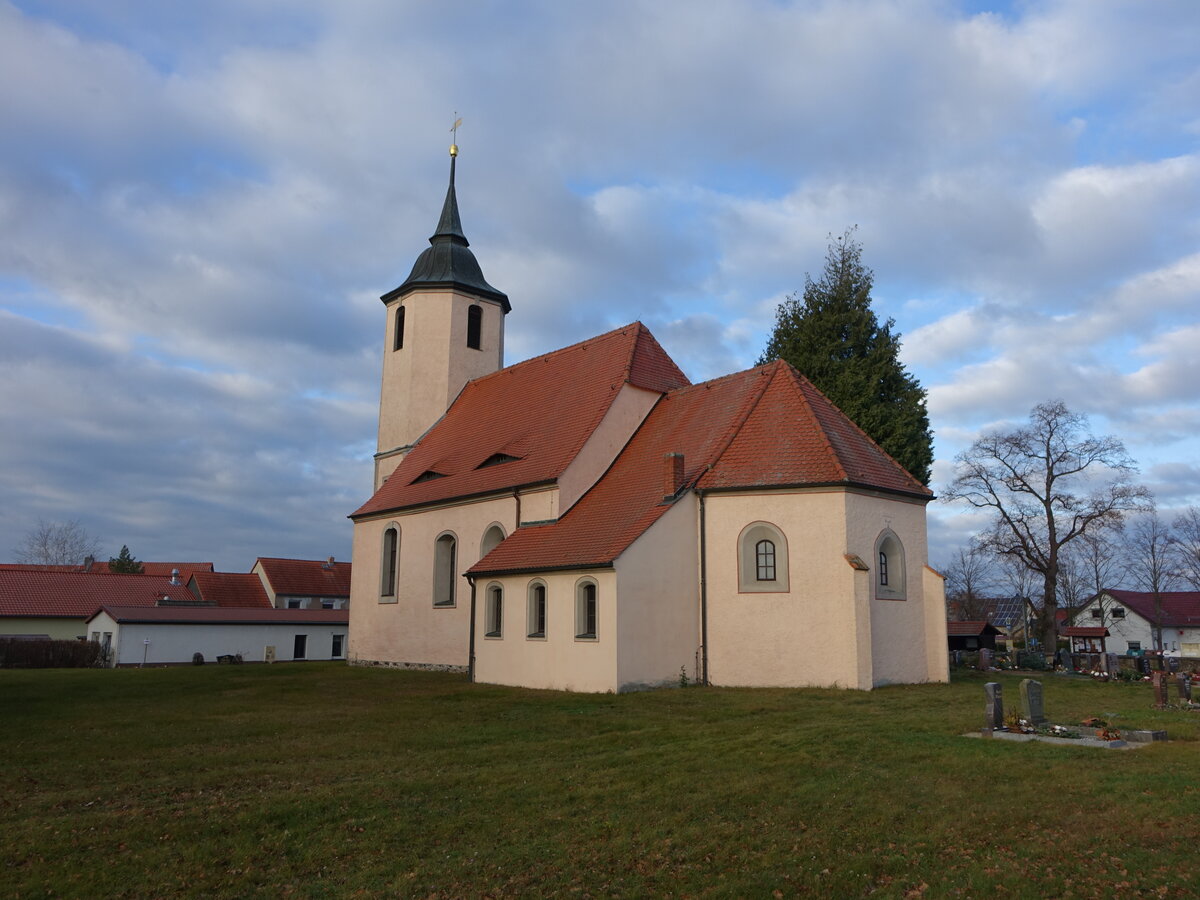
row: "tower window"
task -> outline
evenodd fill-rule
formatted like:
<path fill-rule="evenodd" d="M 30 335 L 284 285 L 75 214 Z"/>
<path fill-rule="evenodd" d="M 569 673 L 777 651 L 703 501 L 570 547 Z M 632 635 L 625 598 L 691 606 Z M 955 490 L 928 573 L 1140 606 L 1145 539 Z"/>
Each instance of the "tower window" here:
<path fill-rule="evenodd" d="M 467 346 L 472 349 L 481 350 L 482 309 L 479 305 L 473 304 L 468 308 L 467 329 Z"/>
<path fill-rule="evenodd" d="M 393 349 L 394 351 L 402 349 L 404 340 L 405 316 L 405 306 L 398 306 L 396 312 L 394 332 L 394 342 Z"/>

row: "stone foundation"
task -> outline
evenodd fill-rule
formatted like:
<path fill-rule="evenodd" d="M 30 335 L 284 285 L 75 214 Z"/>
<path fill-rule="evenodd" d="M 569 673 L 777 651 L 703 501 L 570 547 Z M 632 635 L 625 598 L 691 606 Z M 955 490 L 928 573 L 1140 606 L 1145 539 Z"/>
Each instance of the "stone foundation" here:
<path fill-rule="evenodd" d="M 407 670 L 446 672 L 466 674 L 469 666 L 463 665 L 405 662 L 379 660 L 351 659 L 349 665 L 368 667 L 380 667 Z"/>

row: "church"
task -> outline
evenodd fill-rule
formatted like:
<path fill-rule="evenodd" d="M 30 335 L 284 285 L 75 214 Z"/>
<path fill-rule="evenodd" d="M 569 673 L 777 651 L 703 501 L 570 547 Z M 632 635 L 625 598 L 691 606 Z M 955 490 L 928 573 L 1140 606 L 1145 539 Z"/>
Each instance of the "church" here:
<path fill-rule="evenodd" d="M 351 664 L 466 671 L 478 682 L 588 692 L 624 691 L 693 682 L 726 686 L 832 686 L 855 688 L 948 680 L 943 579 L 927 565 L 926 506 L 933 494 L 874 443 L 797 371 L 780 361 L 693 385 L 640 321 L 511 366 L 503 366 L 505 317 L 513 310 L 508 297 L 487 282 L 462 229 L 454 184 L 457 147 L 451 146 L 450 184 L 436 232 L 403 283 L 382 297 L 386 312 L 374 495 L 351 515 L 354 533 L 348 653 Z"/>

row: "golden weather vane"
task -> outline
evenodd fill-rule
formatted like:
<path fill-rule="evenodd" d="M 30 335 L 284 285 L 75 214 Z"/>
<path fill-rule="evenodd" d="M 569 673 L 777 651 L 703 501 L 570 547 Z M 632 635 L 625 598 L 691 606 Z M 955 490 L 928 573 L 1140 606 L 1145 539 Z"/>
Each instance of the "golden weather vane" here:
<path fill-rule="evenodd" d="M 461 126 L 463 121 L 461 117 L 457 117 L 457 113 L 455 112 L 456 117 L 453 125 L 450 130 L 453 136 L 450 148 L 450 155 L 453 157 L 457 156 L 458 152 L 458 148 L 456 143 L 457 129 Z"/>

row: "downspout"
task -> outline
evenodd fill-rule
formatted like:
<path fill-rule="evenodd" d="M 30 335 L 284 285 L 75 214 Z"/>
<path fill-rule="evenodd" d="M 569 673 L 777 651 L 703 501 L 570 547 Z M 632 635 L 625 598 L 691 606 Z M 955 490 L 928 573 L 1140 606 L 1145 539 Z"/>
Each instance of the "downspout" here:
<path fill-rule="evenodd" d="M 707 628 L 707 576 L 705 498 L 703 491 L 697 489 L 697 495 L 699 503 L 700 549 L 700 591 L 701 613 L 701 684 L 709 686 L 709 674 Z"/>
<path fill-rule="evenodd" d="M 467 577 L 470 584 L 470 618 L 468 678 L 469 682 L 475 682 L 475 629 L 476 607 L 476 583 L 475 578 L 471 575 L 467 573 Z"/>

